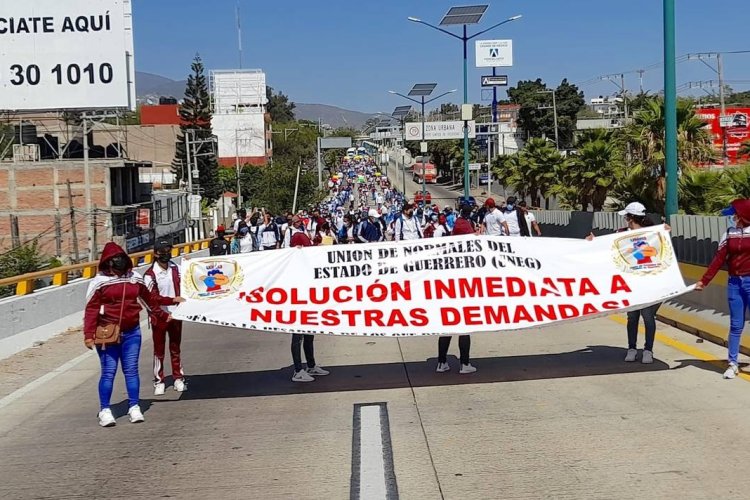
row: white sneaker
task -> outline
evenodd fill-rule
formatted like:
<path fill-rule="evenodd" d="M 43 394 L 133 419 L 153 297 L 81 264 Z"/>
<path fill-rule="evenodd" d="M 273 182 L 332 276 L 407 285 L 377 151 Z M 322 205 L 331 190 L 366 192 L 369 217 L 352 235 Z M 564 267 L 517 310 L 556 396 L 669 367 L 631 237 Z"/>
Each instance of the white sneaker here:
<path fill-rule="evenodd" d="M 116 425 L 116 421 L 112 413 L 111 409 L 108 408 L 101 410 L 98 414 L 99 425 L 103 427 L 111 427 Z"/>
<path fill-rule="evenodd" d="M 632 362 L 636 361 L 638 351 L 636 350 L 638 349 L 628 349 L 626 356 L 624 360 L 626 362 Z"/>
<path fill-rule="evenodd" d="M 177 379 L 175 380 L 174 381 L 174 390 L 178 392 L 184 392 L 187 390 L 187 386 L 184 380 L 185 379 Z"/>
<path fill-rule="evenodd" d="M 295 372 L 292 378 L 293 383 L 294 382 L 311 382 L 315 380 L 305 369 Z"/>
<path fill-rule="evenodd" d="M 137 423 L 144 422 L 145 420 L 144 416 L 140 409 L 139 405 L 133 405 L 128 411 L 129 418 L 131 423 Z"/>
<path fill-rule="evenodd" d="M 642 356 L 642 363 L 645 364 L 652 364 L 654 360 L 653 356 L 653 352 L 648 350 L 644 350 Z"/>
<path fill-rule="evenodd" d="M 321 367 L 316 365 L 312 368 L 307 368 L 306 372 L 310 375 L 315 376 L 325 376 L 330 374 L 330 372 L 326 370 Z"/>
<path fill-rule="evenodd" d="M 450 367 L 448 363 L 447 362 L 445 363 L 438 363 L 437 367 L 436 372 L 441 373 L 450 371 Z"/>
<path fill-rule="evenodd" d="M 470 364 L 462 364 L 461 367 L 459 374 L 468 374 L 473 373 L 477 371 L 477 368 L 474 367 Z"/>
<path fill-rule="evenodd" d="M 723 378 L 726 379 L 733 379 L 735 378 L 739 371 L 738 366 L 730 362 L 729 366 L 725 372 L 724 371 Z"/>
<path fill-rule="evenodd" d="M 154 395 L 156 396 L 160 396 L 165 394 L 165 384 L 163 383 L 155 383 L 154 386 Z"/>

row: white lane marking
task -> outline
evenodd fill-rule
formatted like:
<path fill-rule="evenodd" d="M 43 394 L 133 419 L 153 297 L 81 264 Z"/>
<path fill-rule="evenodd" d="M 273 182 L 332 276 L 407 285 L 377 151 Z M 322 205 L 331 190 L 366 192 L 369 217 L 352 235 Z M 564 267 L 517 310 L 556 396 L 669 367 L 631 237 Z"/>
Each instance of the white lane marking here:
<path fill-rule="evenodd" d="M 360 499 L 365 500 L 386 499 L 387 495 L 384 458 L 382 437 L 381 418 L 382 407 L 379 405 L 361 406 L 360 414 Z"/>
<path fill-rule="evenodd" d="M 4 397 L 0 401 L 0 409 L 4 408 L 42 385 L 72 369 L 93 355 L 94 351 L 90 350 L 52 371 L 42 376 Z"/>

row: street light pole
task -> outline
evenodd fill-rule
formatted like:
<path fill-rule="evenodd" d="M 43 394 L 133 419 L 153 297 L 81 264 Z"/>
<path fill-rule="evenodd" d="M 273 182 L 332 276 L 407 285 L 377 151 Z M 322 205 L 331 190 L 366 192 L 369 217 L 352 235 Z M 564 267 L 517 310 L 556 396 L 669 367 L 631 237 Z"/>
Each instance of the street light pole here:
<path fill-rule="evenodd" d="M 541 90 L 536 93 L 551 93 L 553 100 L 553 105 L 552 107 L 553 111 L 554 127 L 555 141 L 556 149 L 560 150 L 559 149 L 559 135 L 558 118 L 556 104 L 556 92 L 553 88 L 552 90 Z M 550 109 L 550 106 L 541 106 L 537 109 Z"/>
<path fill-rule="evenodd" d="M 677 176 L 678 172 L 677 149 L 677 124 L 676 107 L 677 101 L 676 78 L 675 35 L 675 0 L 663 0 L 664 48 L 664 83 L 665 105 L 665 159 L 666 181 L 666 195 L 665 214 L 668 220 L 671 215 L 678 214 L 678 181 Z"/>
<path fill-rule="evenodd" d="M 426 144 L 425 123 L 425 98 L 423 95 L 421 98 L 421 109 L 422 131 L 422 142 L 420 145 L 421 160 L 422 166 L 422 196 L 423 204 L 427 205 L 426 204 L 426 174 L 425 157 L 427 153 L 427 148 L 422 149 L 421 145 L 423 143 Z"/>
<path fill-rule="evenodd" d="M 516 15 L 492 26 L 473 35 L 469 36 L 467 32 L 467 24 L 463 24 L 463 29 L 462 36 L 457 35 L 447 30 L 431 24 L 415 17 L 408 17 L 409 21 L 425 25 L 462 41 L 463 51 L 463 70 L 464 94 L 463 105 L 469 104 L 468 99 L 468 42 L 473 39 L 504 24 L 520 19 L 522 15 Z M 468 198 L 470 194 L 469 173 L 469 139 L 468 120 L 464 120 L 464 196 Z M 476 20 L 477 23 L 481 19 L 484 9 Z M 454 23 L 445 23 L 449 25 Z"/>

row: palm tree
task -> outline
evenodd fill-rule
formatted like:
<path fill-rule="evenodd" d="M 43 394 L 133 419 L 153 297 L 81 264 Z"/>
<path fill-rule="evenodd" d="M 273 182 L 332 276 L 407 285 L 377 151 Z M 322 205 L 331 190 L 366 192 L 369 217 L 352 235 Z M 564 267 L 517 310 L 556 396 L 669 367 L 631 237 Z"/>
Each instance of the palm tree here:
<path fill-rule="evenodd" d="M 679 180 L 679 193 L 680 205 L 686 214 L 706 215 L 714 214 L 727 205 L 726 199 L 731 189 L 727 177 L 723 171 L 705 169 L 701 168 L 689 167 L 684 170 Z"/>
<path fill-rule="evenodd" d="M 651 99 L 645 103 L 643 109 L 636 114 L 634 120 L 624 129 L 624 136 L 633 159 L 633 164 L 624 177 L 619 190 L 620 194 L 642 201 L 650 209 L 663 213 L 666 188 L 665 154 L 664 149 L 665 126 L 663 101 L 659 99 Z M 678 143 L 678 161 L 682 169 L 697 165 L 709 163 L 714 157 L 710 135 L 706 128 L 706 123 L 696 117 L 692 104 L 687 101 L 679 101 L 677 107 Z"/>
<path fill-rule="evenodd" d="M 514 190 L 522 197 L 530 196 L 532 206 L 541 206 L 541 197 L 548 198 L 559 174 L 565 163 L 565 159 L 549 141 L 539 138 L 531 138 L 523 149 L 516 155 L 505 157 L 495 169 L 495 174 L 501 184 Z"/>

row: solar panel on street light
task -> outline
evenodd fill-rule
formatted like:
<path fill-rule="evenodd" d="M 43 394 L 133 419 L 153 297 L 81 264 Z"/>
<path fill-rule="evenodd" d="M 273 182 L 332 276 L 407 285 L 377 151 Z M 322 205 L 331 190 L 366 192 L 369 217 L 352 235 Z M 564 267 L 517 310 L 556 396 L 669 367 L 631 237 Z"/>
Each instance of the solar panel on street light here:
<path fill-rule="evenodd" d="M 393 117 L 399 120 L 400 120 L 407 116 L 411 111 L 411 106 L 399 106 L 394 109 L 394 110 L 392 114 Z"/>
<path fill-rule="evenodd" d="M 440 25 L 462 25 L 475 24 L 479 23 L 489 6 L 490 5 L 478 5 L 476 6 L 468 6 L 454 7 L 450 8 L 447 14 L 443 18 L 440 23 Z"/>
<path fill-rule="evenodd" d="M 415 84 L 411 90 L 408 95 L 411 96 L 429 96 L 433 92 L 437 85 L 436 83 L 430 83 L 428 84 Z"/>

